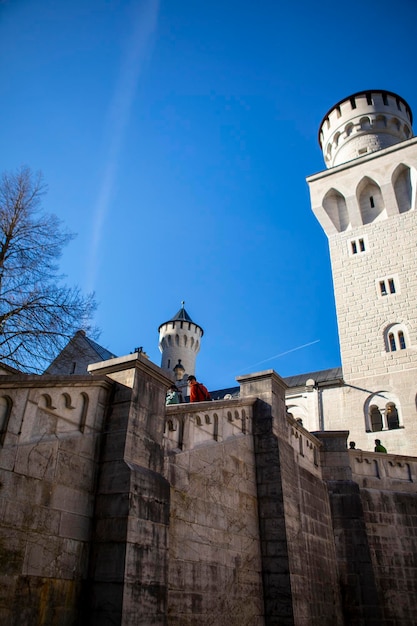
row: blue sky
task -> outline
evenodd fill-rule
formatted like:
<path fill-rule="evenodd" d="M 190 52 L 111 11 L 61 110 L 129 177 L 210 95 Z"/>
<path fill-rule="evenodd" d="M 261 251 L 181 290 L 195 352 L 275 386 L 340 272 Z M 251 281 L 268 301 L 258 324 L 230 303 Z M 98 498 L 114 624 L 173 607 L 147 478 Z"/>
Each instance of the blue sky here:
<path fill-rule="evenodd" d="M 96 321 L 101 330 L 100 343 L 120 356 L 142 345 L 153 361 L 160 364 L 157 327 L 176 313 L 183 299 L 189 315 L 206 330 L 197 362 L 197 376 L 213 389 L 233 385 L 236 375 L 273 367 L 282 377 L 341 365 L 327 239 L 311 211 L 306 176 L 325 169 L 316 134 L 324 114 L 339 100 L 362 89 L 386 89 L 402 95 L 417 115 L 416 39 L 417 3 L 413 0 L 332 2 L 223 1 L 113 0 L 3 0 L 0 4 L 0 64 L 1 78 L 0 171 L 17 169 L 22 163 L 42 172 L 49 189 L 43 206 L 60 217 L 77 237 L 65 251 L 61 264 L 69 284 L 77 284 L 85 291 L 94 290 L 99 304 Z"/>

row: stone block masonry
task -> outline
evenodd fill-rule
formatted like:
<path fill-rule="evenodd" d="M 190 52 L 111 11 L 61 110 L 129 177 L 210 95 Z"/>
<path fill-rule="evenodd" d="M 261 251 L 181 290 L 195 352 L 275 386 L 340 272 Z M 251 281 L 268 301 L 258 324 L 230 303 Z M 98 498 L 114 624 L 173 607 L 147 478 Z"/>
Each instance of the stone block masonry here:
<path fill-rule="evenodd" d="M 144 358 L 132 355 L 95 365 L 89 377 L 5 377 L 0 383 L 0 393 L 9 409 L 0 449 L 0 623 L 5 626 L 255 626 L 343 626 L 350 624 L 397 626 L 412 624 L 417 610 L 417 498 L 416 494 L 417 458 L 347 450 L 348 431 L 310 433 L 285 410 L 285 382 L 272 370 L 238 378 L 242 390 L 238 399 L 164 407 L 165 391 L 170 383 L 164 372 Z"/>

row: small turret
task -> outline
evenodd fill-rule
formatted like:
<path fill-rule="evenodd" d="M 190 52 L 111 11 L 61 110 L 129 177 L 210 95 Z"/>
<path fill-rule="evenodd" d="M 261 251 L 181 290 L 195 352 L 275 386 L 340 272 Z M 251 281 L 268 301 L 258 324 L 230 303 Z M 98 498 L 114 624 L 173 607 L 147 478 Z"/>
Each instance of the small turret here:
<path fill-rule="evenodd" d="M 204 332 L 200 326 L 194 323 L 184 308 L 184 302 L 182 302 L 181 309 L 169 320 L 160 325 L 159 330 L 159 348 L 162 354 L 161 364 L 161 368 L 174 373 L 176 380 L 179 381 L 186 376 L 195 374 L 195 363 L 197 354 L 200 349 L 200 342 Z"/>
<path fill-rule="evenodd" d="M 327 168 L 333 167 L 350 161 L 354 159 L 409 139 L 413 136 L 412 127 L 412 113 L 410 107 L 404 99 L 394 93 L 383 90 L 371 90 L 356 93 L 340 102 L 330 109 L 323 119 L 319 131 L 319 141 Z"/>

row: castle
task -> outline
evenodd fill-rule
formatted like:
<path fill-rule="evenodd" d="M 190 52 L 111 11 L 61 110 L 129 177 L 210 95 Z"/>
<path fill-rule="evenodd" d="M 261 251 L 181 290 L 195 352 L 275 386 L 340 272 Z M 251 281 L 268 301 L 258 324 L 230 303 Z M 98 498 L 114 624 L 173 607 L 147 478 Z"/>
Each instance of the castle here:
<path fill-rule="evenodd" d="M 0 549 L 1 565 L 0 622 L 8 626 L 56 625 L 239 626 L 412 625 L 417 611 L 416 281 L 416 203 L 417 139 L 413 137 L 411 109 L 403 99 L 389 91 L 373 90 L 354 94 L 335 105 L 323 119 L 318 137 L 328 169 L 308 178 L 313 210 L 329 239 L 343 367 L 283 379 L 272 369 L 237 377 L 238 387 L 211 392 L 214 402 L 165 406 L 165 392 L 173 380 L 186 392 L 187 375 L 193 374 L 204 331 L 183 308 L 159 328 L 162 367 L 153 364 L 142 351 L 118 358 L 79 332 L 42 376 L 22 375 L 5 366 L 0 371 Z M 375 436 L 383 439 L 389 454 L 373 452 Z M 348 449 L 348 439 L 355 439 L 358 449 Z"/>

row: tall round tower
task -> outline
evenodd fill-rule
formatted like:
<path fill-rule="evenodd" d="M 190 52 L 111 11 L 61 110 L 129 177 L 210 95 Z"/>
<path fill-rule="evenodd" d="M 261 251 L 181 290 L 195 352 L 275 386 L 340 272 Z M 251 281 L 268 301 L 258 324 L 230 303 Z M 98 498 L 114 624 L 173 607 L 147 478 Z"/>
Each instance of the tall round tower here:
<path fill-rule="evenodd" d="M 410 107 L 404 99 L 392 92 L 383 90 L 370 90 L 356 93 L 342 100 L 329 110 L 322 120 L 319 131 L 319 141 L 327 168 L 336 166 L 381 149 L 387 148 L 412 137 L 412 113 Z"/>
<path fill-rule="evenodd" d="M 184 302 L 182 302 L 182 308 L 169 320 L 160 325 L 159 330 L 159 348 L 162 354 L 161 368 L 174 373 L 178 381 L 186 376 L 195 374 L 195 364 L 197 353 L 199 352 L 201 339 L 204 333 L 203 329 L 193 321 L 184 308 Z"/>

